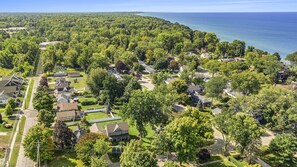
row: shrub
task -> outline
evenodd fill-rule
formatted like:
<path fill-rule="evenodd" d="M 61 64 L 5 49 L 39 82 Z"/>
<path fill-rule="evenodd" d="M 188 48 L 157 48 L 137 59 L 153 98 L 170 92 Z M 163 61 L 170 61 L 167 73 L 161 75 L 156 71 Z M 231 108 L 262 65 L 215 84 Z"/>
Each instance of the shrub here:
<path fill-rule="evenodd" d="M 85 100 L 87 101 L 82 101 L 81 104 L 82 106 L 93 105 L 97 103 L 95 101 L 91 101 Z"/>

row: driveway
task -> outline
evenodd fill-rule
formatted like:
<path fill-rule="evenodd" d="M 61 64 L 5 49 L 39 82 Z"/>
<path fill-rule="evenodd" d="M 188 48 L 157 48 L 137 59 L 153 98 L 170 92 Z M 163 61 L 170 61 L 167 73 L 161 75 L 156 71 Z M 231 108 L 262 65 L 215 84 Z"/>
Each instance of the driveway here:
<path fill-rule="evenodd" d="M 151 81 L 148 77 L 149 76 L 142 76 L 140 80 L 139 81 L 141 85 L 146 87 L 149 91 L 153 90 L 155 86 L 154 87 L 154 83 L 153 85 Z"/>

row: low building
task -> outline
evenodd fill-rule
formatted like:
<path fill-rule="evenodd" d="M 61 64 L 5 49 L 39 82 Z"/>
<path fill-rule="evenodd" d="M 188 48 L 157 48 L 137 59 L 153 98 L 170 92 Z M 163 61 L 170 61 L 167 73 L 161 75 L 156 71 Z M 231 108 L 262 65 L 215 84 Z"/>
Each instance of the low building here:
<path fill-rule="evenodd" d="M 57 78 L 55 85 L 55 90 L 60 91 L 62 91 L 67 92 L 70 88 L 70 83 L 68 80 L 67 82 L 65 78 Z"/>
<path fill-rule="evenodd" d="M 61 103 L 69 103 L 71 98 L 71 96 L 63 93 L 62 94 L 58 94 L 56 98 L 56 100 L 58 104 Z"/>
<path fill-rule="evenodd" d="M 191 96 L 191 100 L 195 103 L 201 103 L 203 107 L 210 107 L 212 105 L 211 101 L 207 98 L 201 95 L 197 94 L 192 94 Z"/>
<path fill-rule="evenodd" d="M 54 75 L 54 77 L 66 77 L 67 75 L 67 73 L 65 72 L 55 72 Z"/>
<path fill-rule="evenodd" d="M 102 134 L 106 135 L 112 141 L 123 141 L 128 140 L 130 139 L 129 132 L 128 133 L 129 129 L 128 124 L 125 122 L 121 122 L 123 123 L 114 124 L 110 124 L 106 125 L 104 129 L 96 123 L 91 126 L 90 128 L 90 132 Z"/>
<path fill-rule="evenodd" d="M 79 111 L 75 111 L 71 110 L 72 111 L 68 111 L 58 112 L 56 113 L 56 117 L 58 121 L 71 121 L 76 120 L 76 117 L 77 119 L 80 115 Z"/>
<path fill-rule="evenodd" d="M 190 85 L 187 90 L 188 94 L 199 94 L 203 93 L 204 87 L 205 86 L 197 85 Z"/>
<path fill-rule="evenodd" d="M 11 96 L 6 95 L 3 90 L 1 93 L 0 91 L 0 106 L 5 106 L 7 104 L 8 100 L 10 97 Z"/>
<path fill-rule="evenodd" d="M 81 76 L 80 72 L 68 72 L 68 77 L 80 77 Z"/>
<path fill-rule="evenodd" d="M 156 71 L 154 68 L 146 64 L 142 61 L 138 60 L 140 61 L 138 61 L 140 65 L 144 67 L 145 71 L 151 74 L 151 73 L 155 73 Z"/>
<path fill-rule="evenodd" d="M 77 102 L 73 102 L 75 103 L 61 103 L 57 104 L 57 112 L 61 112 L 72 111 L 79 111 L 78 105 Z"/>
<path fill-rule="evenodd" d="M 170 77 L 166 79 L 165 82 L 167 84 L 169 84 L 175 80 L 175 78 L 171 77 Z"/>

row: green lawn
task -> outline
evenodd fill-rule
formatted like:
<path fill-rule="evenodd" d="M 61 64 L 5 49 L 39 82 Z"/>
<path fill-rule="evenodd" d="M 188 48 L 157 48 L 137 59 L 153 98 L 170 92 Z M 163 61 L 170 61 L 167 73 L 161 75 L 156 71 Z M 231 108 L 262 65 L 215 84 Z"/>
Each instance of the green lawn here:
<path fill-rule="evenodd" d="M 27 96 L 25 100 L 25 104 L 24 109 L 28 109 L 30 101 L 32 94 L 33 87 L 34 83 L 34 80 L 30 80 L 32 81 L 30 82 Z"/>
<path fill-rule="evenodd" d="M 225 160 L 225 161 L 212 164 L 207 165 L 204 167 L 236 167 L 232 162 Z"/>
<path fill-rule="evenodd" d="M 80 103 L 79 106 L 81 106 L 81 111 L 84 111 L 90 109 L 98 109 L 103 108 L 106 106 L 96 104 L 92 105 L 82 106 Z"/>
<path fill-rule="evenodd" d="M 85 167 L 85 166 L 82 161 L 78 160 L 77 159 L 76 154 L 72 152 L 66 152 L 56 151 L 54 155 L 54 159 L 48 163 L 48 167 L 70 167 L 74 166 L 79 167 Z"/>
<path fill-rule="evenodd" d="M 10 166 L 16 166 L 18 156 L 21 143 L 22 139 L 23 132 L 24 130 L 24 126 L 26 121 L 26 117 L 22 117 L 21 120 L 18 134 L 17 134 L 15 143 L 14 147 L 12 151 L 12 154 L 10 162 Z"/>
<path fill-rule="evenodd" d="M 86 82 L 87 78 L 87 74 L 83 73 L 85 72 L 79 72 L 81 73 L 81 77 L 67 77 L 67 80 L 71 82 L 71 85 L 69 85 L 77 90 L 82 90 L 87 89 L 87 85 Z M 76 78 L 77 82 L 75 83 L 74 81 Z"/>
<path fill-rule="evenodd" d="M 106 118 L 108 118 L 108 115 L 106 113 L 102 112 L 97 112 L 95 113 L 88 113 L 86 117 L 88 121 L 93 120 L 101 119 Z"/>

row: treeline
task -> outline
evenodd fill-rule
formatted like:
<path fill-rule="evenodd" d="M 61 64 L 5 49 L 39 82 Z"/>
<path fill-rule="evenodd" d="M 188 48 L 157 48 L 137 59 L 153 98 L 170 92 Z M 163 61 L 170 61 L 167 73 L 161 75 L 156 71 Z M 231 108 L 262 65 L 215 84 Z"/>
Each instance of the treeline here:
<path fill-rule="evenodd" d="M 34 62 L 36 58 L 37 54 L 39 50 L 39 39 L 32 34 L 24 30 L 18 32 L 14 34 L 9 34 L 5 31 L 1 30 L 3 31 L 0 31 L 0 67 L 3 68 L 12 69 L 16 72 L 19 72 L 27 76 L 33 67 Z"/>

